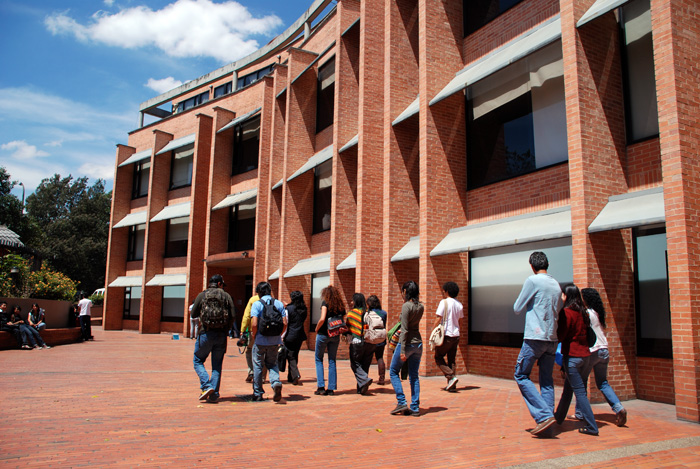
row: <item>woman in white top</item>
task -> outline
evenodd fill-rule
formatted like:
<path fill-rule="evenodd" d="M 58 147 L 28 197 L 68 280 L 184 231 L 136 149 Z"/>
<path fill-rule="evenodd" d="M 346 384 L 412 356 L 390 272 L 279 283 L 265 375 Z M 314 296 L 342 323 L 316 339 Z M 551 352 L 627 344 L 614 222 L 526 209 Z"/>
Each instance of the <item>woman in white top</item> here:
<path fill-rule="evenodd" d="M 456 355 L 459 343 L 460 334 L 459 321 L 463 316 L 463 307 L 461 303 L 455 299 L 459 292 L 459 288 L 456 283 L 450 281 L 443 285 L 442 292 L 445 299 L 441 301 L 437 309 L 436 314 L 437 318 L 433 328 L 437 327 L 441 322 L 444 324 L 445 336 L 442 345 L 435 348 L 435 359 L 436 363 L 443 373 L 447 380 L 447 386 L 443 389 L 450 392 L 456 392 L 456 385 L 458 381 L 456 374 Z"/>
<path fill-rule="evenodd" d="M 601 392 L 608 403 L 616 414 L 616 422 L 617 426 L 624 426 L 627 420 L 627 412 L 607 380 L 607 371 L 609 360 L 608 344 L 604 331 L 606 327 L 605 319 L 606 313 L 605 309 L 598 291 L 593 288 L 584 288 L 581 292 L 583 300 L 590 318 L 591 327 L 596 334 L 597 339 L 595 345 L 590 348 L 591 355 L 589 364 L 584 376 L 584 382 L 586 382 L 591 370 L 593 370 L 597 387 Z M 579 418 L 580 414 L 577 407 L 575 418 Z"/>

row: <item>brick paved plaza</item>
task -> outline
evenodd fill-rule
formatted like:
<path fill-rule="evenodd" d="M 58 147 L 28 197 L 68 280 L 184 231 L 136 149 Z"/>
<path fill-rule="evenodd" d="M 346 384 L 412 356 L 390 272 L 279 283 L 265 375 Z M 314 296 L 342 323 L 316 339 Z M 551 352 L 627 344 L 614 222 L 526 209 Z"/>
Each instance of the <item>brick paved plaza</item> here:
<path fill-rule="evenodd" d="M 297 467 L 497 467 L 517 465 L 528 467 L 700 467 L 700 425 L 675 420 L 675 407 L 644 401 L 624 401 L 630 415 L 626 428 L 614 426 L 614 415 L 605 403 L 593 406 L 600 429 L 599 438 L 578 434 L 575 422 L 567 421 L 551 439 L 535 438 L 526 431 L 534 426 L 514 381 L 461 375 L 457 394 L 443 392 L 444 378 L 421 378 L 421 418 L 388 415 L 396 402 L 390 385 L 372 387 L 368 396 L 357 396 L 348 360 L 339 361 L 339 390 L 334 397 L 316 396 L 313 352 L 301 352 L 302 386 L 284 385 L 282 402 L 273 403 L 270 388 L 266 386 L 268 400 L 261 403 L 247 402 L 252 386 L 245 382 L 246 362 L 232 341 L 224 362 L 222 398 L 218 404 L 200 404 L 198 382 L 192 367 L 193 342 L 187 339 L 173 340 L 171 335 L 145 335 L 124 331 L 104 331 L 94 328 L 96 341 L 31 351 L 11 350 L 0 352 L 3 406 L 0 418 L 0 468 L 9 467 Z M 376 366 L 370 372 L 376 381 Z"/>

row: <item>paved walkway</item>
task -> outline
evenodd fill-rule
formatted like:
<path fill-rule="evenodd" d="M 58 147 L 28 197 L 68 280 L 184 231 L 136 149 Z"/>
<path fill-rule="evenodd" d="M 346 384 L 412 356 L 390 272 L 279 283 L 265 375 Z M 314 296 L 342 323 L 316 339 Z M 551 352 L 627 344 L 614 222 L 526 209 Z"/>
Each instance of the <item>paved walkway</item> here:
<path fill-rule="evenodd" d="M 390 385 L 372 387 L 368 396 L 357 395 L 348 361 L 339 361 L 339 392 L 334 396 L 315 396 L 313 353 L 301 353 L 302 386 L 284 385 L 282 402 L 248 402 L 245 398 L 252 393 L 251 385 L 244 382 L 247 365 L 232 341 L 224 362 L 222 398 L 218 404 L 200 404 L 198 382 L 192 367 L 193 341 L 186 339 L 172 340 L 170 335 L 142 335 L 127 331 L 104 331 L 94 327 L 95 341 L 30 351 L 13 350 L 0 352 L 0 377 L 3 408 L 0 414 L 0 467 L 222 467 L 504 467 L 700 467 L 700 425 L 678 421 L 673 406 L 641 401 L 624 402 L 630 416 L 626 428 L 614 426 L 614 415 L 606 404 L 593 406 L 600 429 L 599 438 L 578 434 L 576 422 L 567 421 L 551 439 L 536 438 L 526 431 L 534 426 L 514 381 L 461 375 L 457 393 L 443 392 L 444 378 L 421 378 L 421 417 L 388 415 L 396 402 Z M 374 366 L 370 376 L 377 378 Z"/>

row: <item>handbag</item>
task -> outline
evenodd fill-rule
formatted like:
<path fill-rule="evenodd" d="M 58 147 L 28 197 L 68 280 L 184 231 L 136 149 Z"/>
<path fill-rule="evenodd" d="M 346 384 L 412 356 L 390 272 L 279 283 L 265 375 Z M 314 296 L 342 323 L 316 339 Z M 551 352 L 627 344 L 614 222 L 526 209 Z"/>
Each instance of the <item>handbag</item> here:
<path fill-rule="evenodd" d="M 442 300 L 445 302 L 444 306 L 444 310 L 441 322 L 438 326 L 435 327 L 431 333 L 429 341 L 430 341 L 430 347 L 431 351 L 443 344 L 445 335 L 445 329 L 444 327 L 445 317 L 447 313 L 447 305 L 446 300 Z"/>
<path fill-rule="evenodd" d="M 337 315 L 329 318 L 327 323 L 328 337 L 334 337 L 348 332 L 348 328 L 343 319 L 343 315 Z"/>
<path fill-rule="evenodd" d="M 593 330 L 591 326 L 588 326 L 587 329 L 586 333 L 587 343 L 588 347 L 590 348 L 594 346 L 597 340 L 597 337 L 594 330 Z"/>
<path fill-rule="evenodd" d="M 390 329 L 387 335 L 388 339 L 388 344 L 389 350 L 394 351 L 400 340 L 401 325 L 399 321 L 397 324 Z"/>

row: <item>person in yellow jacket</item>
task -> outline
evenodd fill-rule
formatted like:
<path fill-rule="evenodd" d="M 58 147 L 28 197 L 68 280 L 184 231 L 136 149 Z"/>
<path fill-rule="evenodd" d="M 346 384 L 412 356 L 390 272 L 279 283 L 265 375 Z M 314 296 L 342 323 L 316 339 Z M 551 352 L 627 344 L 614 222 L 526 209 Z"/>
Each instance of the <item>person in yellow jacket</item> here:
<path fill-rule="evenodd" d="M 255 294 L 249 300 L 244 311 L 241 326 L 241 340 L 239 340 L 239 347 L 244 345 L 243 339 L 245 336 L 245 345 L 247 345 L 246 354 L 246 360 L 248 368 L 248 374 L 246 378 L 246 382 L 252 382 L 253 378 L 252 348 L 252 344 L 249 343 L 250 339 L 251 323 L 251 309 L 253 304 L 260 299 L 259 294 L 259 286 L 265 282 L 261 282 L 256 285 Z M 265 382 L 267 371 L 267 369 L 263 367 L 263 382 Z"/>

